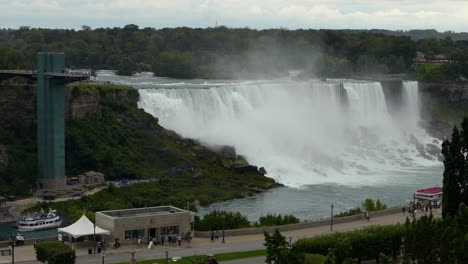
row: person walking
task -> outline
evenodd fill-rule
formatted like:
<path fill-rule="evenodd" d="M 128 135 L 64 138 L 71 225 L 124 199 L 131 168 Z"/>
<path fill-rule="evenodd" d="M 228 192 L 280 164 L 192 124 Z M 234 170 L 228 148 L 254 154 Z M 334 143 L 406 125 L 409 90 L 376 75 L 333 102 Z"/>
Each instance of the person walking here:
<path fill-rule="evenodd" d="M 152 238 L 149 239 L 148 249 L 150 249 L 154 248 L 154 242 Z"/>
<path fill-rule="evenodd" d="M 211 231 L 210 238 L 212 243 L 213 242 L 214 242 L 215 235 L 214 231 Z"/>
<path fill-rule="evenodd" d="M 368 220 L 366 221 L 370 221 L 370 216 L 368 211 L 365 212 L 365 218 Z"/>
<path fill-rule="evenodd" d="M 182 238 L 183 237 L 179 234 L 178 233 L 177 238 L 178 246 L 181 246 Z"/>

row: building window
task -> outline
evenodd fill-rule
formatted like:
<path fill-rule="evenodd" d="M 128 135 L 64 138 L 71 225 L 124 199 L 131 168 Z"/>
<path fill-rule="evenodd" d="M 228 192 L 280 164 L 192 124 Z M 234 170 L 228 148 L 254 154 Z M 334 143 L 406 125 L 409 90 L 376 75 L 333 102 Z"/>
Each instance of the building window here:
<path fill-rule="evenodd" d="M 179 226 L 168 226 L 166 227 L 160 227 L 160 233 L 161 235 L 178 234 L 179 232 Z"/>
<path fill-rule="evenodd" d="M 143 238 L 144 236 L 144 229 L 137 229 L 135 230 L 126 230 L 125 233 L 125 240 L 135 240 L 139 238 Z"/>

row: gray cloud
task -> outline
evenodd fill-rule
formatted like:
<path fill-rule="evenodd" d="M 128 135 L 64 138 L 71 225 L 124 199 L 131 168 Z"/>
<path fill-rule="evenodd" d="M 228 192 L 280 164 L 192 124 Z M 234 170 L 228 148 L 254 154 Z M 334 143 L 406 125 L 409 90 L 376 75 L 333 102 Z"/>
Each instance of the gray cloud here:
<path fill-rule="evenodd" d="M 255 0 L 245 1 L 223 0 L 102 0 L 98 1 L 86 0 L 0 0 L 0 27 L 7 27 L 16 28 L 23 25 L 38 27 L 61 28 L 79 28 L 83 25 L 88 25 L 94 28 L 121 26 L 132 23 L 145 27 L 153 27 L 157 28 L 182 26 L 199 27 L 207 27 L 212 26 L 216 23 L 233 27 L 268 28 L 325 28 L 342 29 L 349 28 L 420 29 L 433 28 L 443 31 L 448 30 L 467 31 L 468 19 L 468 2 L 459 0 L 442 1 L 438 0 L 419 0 L 413 1 L 391 0 L 288 0 Z"/>

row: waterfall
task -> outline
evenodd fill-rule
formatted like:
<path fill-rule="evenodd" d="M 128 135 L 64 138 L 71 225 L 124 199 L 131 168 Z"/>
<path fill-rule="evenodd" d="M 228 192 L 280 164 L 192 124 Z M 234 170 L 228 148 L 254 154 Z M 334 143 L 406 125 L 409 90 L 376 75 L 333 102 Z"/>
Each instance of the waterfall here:
<path fill-rule="evenodd" d="M 251 164 L 266 167 L 269 176 L 286 185 L 296 187 L 310 184 L 333 183 L 352 185 L 374 184 L 393 180 L 378 176 L 382 171 L 411 169 L 416 166 L 432 164 L 434 157 L 427 154 L 421 154 L 423 145 L 431 139 L 418 127 L 419 113 L 417 82 L 404 82 L 403 108 L 406 115 L 393 116 L 389 114 L 380 82 L 334 81 L 321 82 L 317 81 L 306 82 L 294 81 L 273 81 L 190 86 L 162 87 L 140 89 L 140 99 L 139 106 L 151 114 L 158 117 L 162 126 L 172 129 L 183 136 L 197 139 L 207 145 L 231 145 L 235 147 L 238 154 L 244 155 Z M 421 139 L 416 144 L 414 138 Z"/>
<path fill-rule="evenodd" d="M 404 116 L 406 117 L 406 121 L 405 125 L 410 126 L 414 129 L 419 126 L 417 125 L 420 121 L 420 110 L 418 88 L 418 81 L 404 81 L 403 84 L 402 96 L 404 108 Z"/>

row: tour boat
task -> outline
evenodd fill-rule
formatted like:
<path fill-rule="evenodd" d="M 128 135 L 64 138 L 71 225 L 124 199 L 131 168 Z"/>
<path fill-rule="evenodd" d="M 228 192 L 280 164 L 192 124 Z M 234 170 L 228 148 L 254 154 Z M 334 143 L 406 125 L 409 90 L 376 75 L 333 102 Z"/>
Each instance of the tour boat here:
<path fill-rule="evenodd" d="M 18 230 L 21 231 L 34 231 L 38 230 L 55 228 L 60 226 L 62 222 L 62 217 L 57 214 L 56 210 L 51 210 L 48 214 L 43 213 L 38 215 L 39 216 L 29 217 L 23 217 L 19 219 L 18 224 Z"/>

